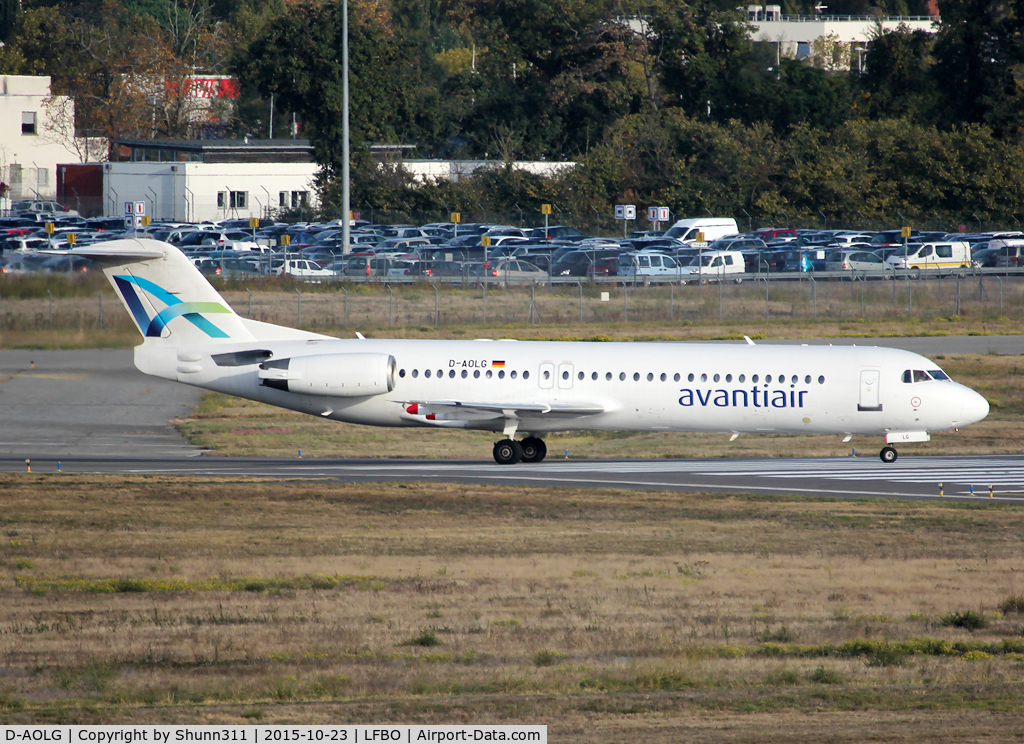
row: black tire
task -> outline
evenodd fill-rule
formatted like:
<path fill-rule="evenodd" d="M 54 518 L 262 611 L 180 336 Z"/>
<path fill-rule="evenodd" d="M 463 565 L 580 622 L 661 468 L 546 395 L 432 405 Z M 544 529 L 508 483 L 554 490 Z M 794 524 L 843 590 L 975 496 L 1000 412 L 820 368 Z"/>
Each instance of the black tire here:
<path fill-rule="evenodd" d="M 880 453 L 880 458 L 883 463 L 890 464 L 894 463 L 897 460 L 898 456 L 896 449 L 890 446 L 885 446 Z"/>
<path fill-rule="evenodd" d="M 530 436 L 525 438 L 519 443 L 523 451 L 522 461 L 531 463 L 542 461 L 546 455 L 546 445 L 542 439 Z"/>
<path fill-rule="evenodd" d="M 523 450 L 518 441 L 510 439 L 505 439 L 495 443 L 493 450 L 493 457 L 498 464 L 507 465 L 511 465 L 520 462 L 523 458 Z"/>

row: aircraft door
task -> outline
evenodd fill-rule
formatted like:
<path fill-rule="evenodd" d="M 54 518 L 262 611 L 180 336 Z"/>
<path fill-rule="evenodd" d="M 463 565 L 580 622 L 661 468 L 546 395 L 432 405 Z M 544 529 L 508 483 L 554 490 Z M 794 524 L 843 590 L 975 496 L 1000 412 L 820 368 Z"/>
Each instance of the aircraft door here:
<path fill-rule="evenodd" d="M 572 363 L 563 363 L 559 365 L 558 380 L 558 387 L 561 389 L 570 389 L 573 385 L 573 379 L 574 367 Z"/>
<path fill-rule="evenodd" d="M 555 373 L 554 371 L 554 363 L 542 363 L 539 370 L 538 381 L 539 387 L 549 389 L 553 387 Z"/>
<path fill-rule="evenodd" d="M 879 386 L 879 382 L 880 374 L 878 370 L 862 370 L 860 378 L 860 394 L 858 407 L 857 411 L 882 411 L 882 404 L 880 403 Z"/>

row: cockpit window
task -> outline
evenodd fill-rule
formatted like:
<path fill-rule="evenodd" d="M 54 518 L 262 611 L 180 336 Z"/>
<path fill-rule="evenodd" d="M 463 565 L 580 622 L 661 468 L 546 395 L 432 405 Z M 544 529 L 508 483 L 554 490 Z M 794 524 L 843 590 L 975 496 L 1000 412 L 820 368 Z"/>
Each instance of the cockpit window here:
<path fill-rule="evenodd" d="M 939 370 L 931 371 L 930 373 L 923 370 L 905 370 L 902 376 L 903 383 L 915 383 L 927 381 L 934 379 L 949 379 L 947 375 Z"/>

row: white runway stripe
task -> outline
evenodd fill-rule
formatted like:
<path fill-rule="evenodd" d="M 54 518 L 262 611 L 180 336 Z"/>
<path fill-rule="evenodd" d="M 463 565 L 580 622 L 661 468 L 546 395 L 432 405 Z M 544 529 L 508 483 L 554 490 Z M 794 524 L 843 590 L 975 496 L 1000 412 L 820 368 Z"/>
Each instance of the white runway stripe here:
<path fill-rule="evenodd" d="M 488 463 L 392 462 L 349 464 L 334 464 L 311 461 L 283 465 L 284 469 L 298 477 L 311 477 L 350 474 L 405 477 L 460 472 L 469 475 L 547 476 L 552 477 L 582 475 L 593 477 L 638 474 L 686 474 L 708 478 L 741 477 L 783 479 L 824 479 L 840 481 L 876 480 L 897 483 L 974 485 L 976 490 L 992 485 L 1003 490 L 1010 488 L 1024 491 L 1024 462 L 1014 459 L 994 457 L 937 457 L 909 459 L 888 465 L 863 458 L 834 458 L 793 460 L 713 461 L 551 461 L 539 464 L 522 464 L 510 467 Z M 226 466 L 202 468 L 202 473 L 229 475 L 255 474 L 252 470 Z"/>

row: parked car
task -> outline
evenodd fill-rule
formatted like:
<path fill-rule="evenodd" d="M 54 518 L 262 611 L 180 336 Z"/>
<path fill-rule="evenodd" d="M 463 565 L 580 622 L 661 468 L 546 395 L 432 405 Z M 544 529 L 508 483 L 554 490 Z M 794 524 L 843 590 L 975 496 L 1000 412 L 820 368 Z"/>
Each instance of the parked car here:
<path fill-rule="evenodd" d="M 902 236 L 902 229 L 898 230 L 888 230 L 877 233 L 871 240 L 871 244 L 876 247 L 887 246 L 903 245 L 906 240 L 910 242 L 920 242 L 919 237 L 920 231 L 913 229 L 910 230 L 910 239 L 904 239 Z"/>
<path fill-rule="evenodd" d="M 258 267 L 251 262 L 238 258 L 226 258 L 222 259 L 202 258 L 195 264 L 203 274 L 220 276 L 226 278 L 237 278 L 258 277 L 262 273 Z"/>
<path fill-rule="evenodd" d="M 805 272 L 818 270 L 814 262 L 817 258 L 824 266 L 825 256 L 825 249 L 792 249 L 775 251 L 776 270 L 790 272 L 794 271 Z"/>
<path fill-rule="evenodd" d="M 550 273 L 552 277 L 565 276 L 584 277 L 591 274 L 593 265 L 600 259 L 611 257 L 618 257 L 621 252 L 618 248 L 611 249 L 607 248 L 588 250 L 583 250 L 576 248 L 555 257 L 551 265 Z"/>
<path fill-rule="evenodd" d="M 500 260 L 496 262 L 488 262 L 484 264 L 484 274 L 492 278 L 507 282 L 542 282 L 548 280 L 548 273 L 525 261 L 511 260 Z M 489 263 L 490 269 L 486 268 Z"/>
<path fill-rule="evenodd" d="M 743 237 L 728 237 L 715 240 L 707 246 L 707 250 L 759 250 L 767 248 L 766 244 L 761 238 Z"/>
<path fill-rule="evenodd" d="M 48 255 L 36 253 L 26 252 L 11 255 L 0 262 L 0 274 L 6 275 L 13 274 L 24 274 L 47 270 L 43 268 L 43 264 L 52 257 Z"/>
<path fill-rule="evenodd" d="M 1024 266 L 1024 240 L 1014 239 L 1007 239 L 1003 240 L 994 240 L 989 243 L 990 249 L 995 249 L 995 260 L 994 265 L 998 267 L 1017 267 Z"/>
<path fill-rule="evenodd" d="M 959 241 L 952 242 L 923 243 L 912 243 L 888 257 L 886 263 L 901 269 L 936 269 L 970 267 L 972 263 L 970 246 L 967 242 Z"/>
<path fill-rule="evenodd" d="M 740 251 L 744 259 L 745 271 L 749 273 L 758 273 L 762 272 L 769 273 L 774 272 L 779 270 L 777 251 L 769 249 L 763 250 L 748 250 Z"/>
<path fill-rule="evenodd" d="M 729 278 L 736 283 L 740 283 L 746 270 L 743 254 L 737 251 L 705 251 L 693 260 L 690 265 L 681 267 L 680 272 L 680 279 L 681 283 L 712 280 L 722 282 Z"/>
<path fill-rule="evenodd" d="M 841 250 L 827 251 L 826 256 L 826 271 L 847 271 L 871 273 L 892 273 L 894 269 L 892 265 L 885 262 L 876 253 L 864 250 Z"/>
<path fill-rule="evenodd" d="M 532 229 L 528 236 L 532 241 L 545 240 L 563 240 L 578 241 L 588 237 L 575 228 L 568 226 L 556 225 L 558 226 L 540 227 Z"/>
<path fill-rule="evenodd" d="M 346 259 L 344 273 L 350 277 L 357 277 L 386 276 L 395 259 L 387 255 L 378 256 L 371 254 L 362 254 L 360 255 L 351 255 Z"/>
<path fill-rule="evenodd" d="M 648 280 L 663 280 L 676 281 L 680 278 L 681 268 L 674 257 L 658 252 L 622 253 L 618 259 L 617 275 L 629 279 L 642 278 Z"/>
<path fill-rule="evenodd" d="M 302 279 L 308 281 L 320 280 L 334 277 L 335 273 L 322 267 L 318 263 L 304 259 L 298 259 L 290 258 L 283 261 L 281 265 L 277 270 L 278 276 L 289 276 Z"/>
<path fill-rule="evenodd" d="M 766 243 L 777 238 L 783 238 L 796 239 L 798 235 L 795 229 L 789 228 L 779 228 L 769 227 L 767 228 L 760 228 L 752 232 L 750 237 L 754 237 Z"/>

